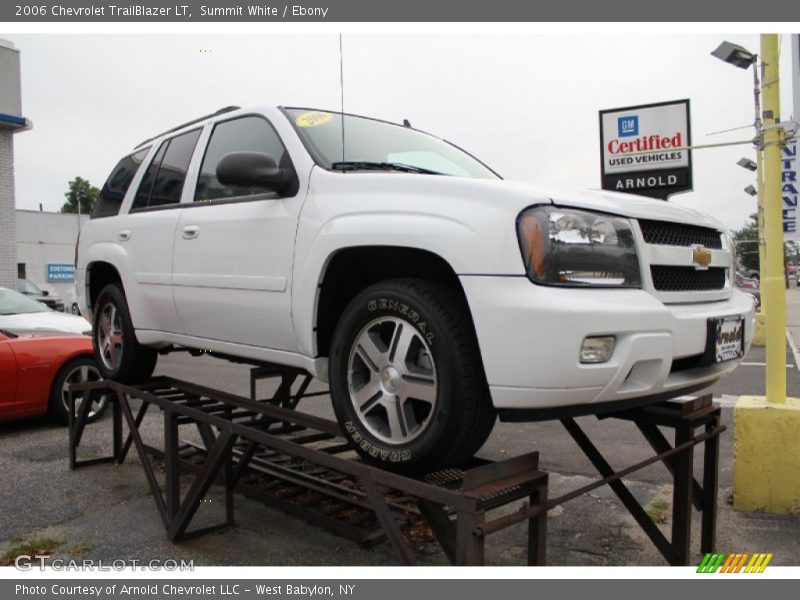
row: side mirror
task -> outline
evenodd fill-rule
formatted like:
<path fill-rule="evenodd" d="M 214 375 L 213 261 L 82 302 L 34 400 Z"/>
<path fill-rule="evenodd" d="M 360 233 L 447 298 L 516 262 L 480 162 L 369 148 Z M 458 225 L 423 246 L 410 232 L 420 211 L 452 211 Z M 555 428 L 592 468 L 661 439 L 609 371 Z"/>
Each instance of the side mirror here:
<path fill-rule="evenodd" d="M 261 187 L 271 188 L 278 192 L 282 192 L 292 184 L 293 177 L 290 171 L 279 168 L 274 158 L 266 153 L 244 151 L 229 153 L 223 156 L 217 166 L 216 175 L 221 184 L 239 187 Z"/>
<path fill-rule="evenodd" d="M 45 290 L 42 290 L 42 295 L 45 296 L 49 296 L 49 291 Z"/>

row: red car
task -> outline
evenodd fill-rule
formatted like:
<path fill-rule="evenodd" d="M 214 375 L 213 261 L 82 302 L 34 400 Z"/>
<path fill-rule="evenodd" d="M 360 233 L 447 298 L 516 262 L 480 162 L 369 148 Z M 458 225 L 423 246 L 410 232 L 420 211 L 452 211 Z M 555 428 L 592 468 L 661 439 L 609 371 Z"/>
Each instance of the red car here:
<path fill-rule="evenodd" d="M 99 380 L 100 374 L 93 359 L 91 338 L 87 336 L 58 333 L 32 333 L 19 335 L 0 329 L 0 422 L 38 416 L 46 414 L 66 425 L 68 418 L 67 390 L 69 385 L 80 382 Z M 101 416 L 107 405 L 107 398 L 101 397 L 94 401 L 89 414 L 89 420 L 95 420 Z"/>

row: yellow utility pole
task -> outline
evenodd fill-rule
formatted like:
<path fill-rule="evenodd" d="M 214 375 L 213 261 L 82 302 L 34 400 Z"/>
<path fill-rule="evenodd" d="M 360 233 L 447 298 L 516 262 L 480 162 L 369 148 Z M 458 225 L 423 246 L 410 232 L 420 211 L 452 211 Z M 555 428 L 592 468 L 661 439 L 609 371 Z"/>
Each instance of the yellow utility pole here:
<path fill-rule="evenodd" d="M 786 341 L 785 336 L 786 316 L 781 181 L 781 156 L 785 130 L 780 126 L 779 71 L 779 44 L 777 34 L 761 34 L 761 55 L 764 65 L 762 84 L 763 109 L 762 120 L 764 130 L 763 149 L 763 198 L 764 214 L 765 262 L 766 272 L 761 273 L 761 291 L 766 323 L 765 339 L 766 343 L 766 399 L 772 403 L 784 403 L 786 399 Z"/>
<path fill-rule="evenodd" d="M 756 175 L 757 185 L 757 218 L 758 240 L 759 264 L 759 277 L 763 277 L 766 273 L 766 245 L 764 215 L 764 180 L 763 151 L 761 147 L 761 142 L 760 140 L 756 149 L 757 165 Z M 763 314 L 765 311 L 762 301 L 759 311 Z M 759 281 L 759 287 L 761 287 L 761 281 Z"/>
<path fill-rule="evenodd" d="M 800 481 L 797 458 L 800 454 L 800 398 L 786 398 L 786 299 L 783 257 L 781 155 L 786 133 L 780 124 L 779 93 L 778 36 L 773 34 L 761 34 L 761 59 L 764 64 L 761 85 L 763 100 L 762 125 L 759 135 L 761 172 L 758 183 L 763 211 L 763 228 L 758 234 L 766 246 L 762 253 L 761 288 L 766 348 L 766 396 L 740 396 L 734 411 L 734 508 L 745 511 L 761 511 L 783 514 L 796 514 L 800 505 Z"/>

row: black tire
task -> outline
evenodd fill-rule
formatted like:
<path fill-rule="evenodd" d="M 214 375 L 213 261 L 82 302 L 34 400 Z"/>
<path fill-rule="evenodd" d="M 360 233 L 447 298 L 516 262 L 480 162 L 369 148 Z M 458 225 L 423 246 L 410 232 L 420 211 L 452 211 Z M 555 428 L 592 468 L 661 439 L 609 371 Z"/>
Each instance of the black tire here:
<path fill-rule="evenodd" d="M 64 425 L 68 424 L 68 406 L 65 387 L 72 383 L 87 381 L 95 381 L 101 379 L 101 375 L 93 357 L 87 355 L 77 357 L 70 360 L 63 365 L 55 377 L 51 386 L 48 408 L 48 414 L 54 420 Z M 93 406 L 86 421 L 92 422 L 100 418 L 107 408 L 109 402 L 107 396 L 93 398 Z M 77 401 L 76 407 L 80 405 Z"/>
<path fill-rule="evenodd" d="M 150 378 L 155 368 L 158 356 L 156 350 L 140 345 L 136 339 L 130 313 L 124 293 L 119 284 L 110 284 L 102 289 L 98 297 L 93 317 L 93 344 L 95 360 L 103 378 L 133 385 L 144 382 Z M 114 315 L 113 333 L 120 338 L 114 337 L 113 348 L 109 348 L 105 343 L 108 335 L 108 315 Z"/>
<path fill-rule="evenodd" d="M 357 295 L 346 307 L 333 334 L 330 361 L 331 398 L 337 418 L 345 433 L 365 461 L 397 471 L 419 473 L 462 464 L 474 455 L 491 433 L 496 417 L 484 375 L 477 342 L 465 303 L 448 288 L 435 282 L 417 279 L 395 279 L 372 285 Z M 428 394 L 435 399 L 429 408 L 407 392 L 406 382 L 419 380 L 435 386 Z M 373 342 L 372 352 L 387 362 L 366 360 L 362 344 Z M 415 338 L 409 343 L 399 342 L 407 349 L 403 357 L 398 355 L 398 342 L 404 331 Z M 395 425 L 402 434 L 396 435 L 388 408 L 396 411 Z M 356 410 L 356 398 L 371 397 Z M 425 372 L 419 379 L 411 369 Z M 408 374 L 399 375 L 397 368 Z M 409 364 L 409 355 L 415 363 Z"/>

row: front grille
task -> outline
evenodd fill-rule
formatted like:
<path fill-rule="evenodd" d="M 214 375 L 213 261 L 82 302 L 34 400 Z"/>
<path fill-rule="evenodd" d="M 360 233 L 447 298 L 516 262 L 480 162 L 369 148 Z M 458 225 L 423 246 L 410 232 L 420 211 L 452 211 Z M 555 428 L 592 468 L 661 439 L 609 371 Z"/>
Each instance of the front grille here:
<path fill-rule="evenodd" d="M 681 266 L 653 265 L 651 271 L 654 288 L 658 291 L 671 292 L 707 291 L 724 289 L 726 280 L 726 269 L 722 267 L 713 267 L 706 270 L 697 270 L 693 267 Z"/>
<path fill-rule="evenodd" d="M 722 249 L 721 234 L 714 229 L 677 223 L 646 220 L 640 220 L 639 223 L 645 242 L 650 244 L 680 246 L 687 247 L 698 244 L 711 249 Z"/>

